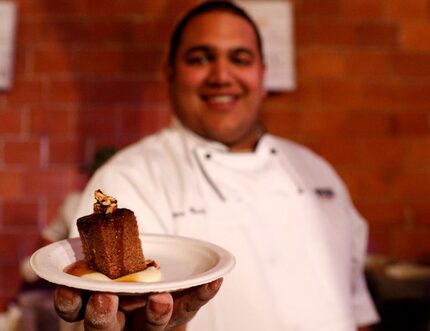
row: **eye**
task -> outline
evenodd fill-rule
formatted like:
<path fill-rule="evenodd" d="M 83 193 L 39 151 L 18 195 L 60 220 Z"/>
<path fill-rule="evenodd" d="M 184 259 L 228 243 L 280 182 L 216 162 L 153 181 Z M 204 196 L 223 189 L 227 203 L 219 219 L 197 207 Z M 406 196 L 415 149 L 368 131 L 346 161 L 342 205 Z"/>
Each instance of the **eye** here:
<path fill-rule="evenodd" d="M 209 63 L 213 58 L 213 57 L 209 52 L 203 51 L 194 51 L 187 53 L 185 56 L 185 62 L 190 65 L 203 65 Z"/>
<path fill-rule="evenodd" d="M 240 50 L 234 50 L 230 55 L 230 59 L 232 63 L 243 66 L 248 66 L 253 64 L 255 60 L 255 56 L 254 53 L 248 50 L 238 49 Z"/>

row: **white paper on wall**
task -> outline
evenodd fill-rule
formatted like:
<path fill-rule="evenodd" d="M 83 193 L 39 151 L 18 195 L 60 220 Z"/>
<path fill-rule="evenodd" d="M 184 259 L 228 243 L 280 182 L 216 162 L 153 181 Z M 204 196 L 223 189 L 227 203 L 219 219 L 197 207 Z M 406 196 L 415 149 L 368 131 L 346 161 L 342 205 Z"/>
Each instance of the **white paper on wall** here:
<path fill-rule="evenodd" d="M 263 39 L 265 60 L 267 64 L 267 73 L 265 85 L 269 91 L 275 91 L 292 90 L 296 87 L 294 60 L 293 20 L 293 7 L 292 3 L 286 0 L 237 0 L 236 3 L 247 11 L 256 22 L 260 30 Z"/>
<path fill-rule="evenodd" d="M 15 38 L 17 14 L 17 7 L 15 3 L 8 1 L 0 1 L 0 90 L 6 90 L 10 88 L 12 84 L 13 67 L 15 51 L 14 52 L 15 44 Z"/>

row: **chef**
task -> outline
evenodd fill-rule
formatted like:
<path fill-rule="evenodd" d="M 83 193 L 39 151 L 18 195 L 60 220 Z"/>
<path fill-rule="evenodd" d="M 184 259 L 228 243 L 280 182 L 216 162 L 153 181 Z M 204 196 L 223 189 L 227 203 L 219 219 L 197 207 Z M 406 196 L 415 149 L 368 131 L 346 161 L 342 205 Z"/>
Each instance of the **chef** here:
<path fill-rule="evenodd" d="M 174 117 L 172 126 L 134 144 L 120 152 L 94 175 L 84 193 L 75 217 L 91 213 L 94 190 L 99 189 L 117 198 L 121 206 L 135 211 L 141 232 L 181 235 L 210 241 L 229 250 L 236 257 L 236 267 L 224 280 L 219 292 L 212 301 L 222 281 L 198 287 L 185 299 L 189 309 L 178 309 L 184 305 L 181 299 L 166 293 L 149 297 L 167 309 L 151 312 L 150 304 L 131 315 L 132 308 L 122 309 L 114 295 L 100 293 L 86 305 L 86 329 L 120 330 L 127 324 L 137 329 L 154 330 L 202 330 L 209 331 L 264 330 L 353 331 L 374 323 L 378 318 L 363 277 L 363 264 L 366 250 L 367 226 L 352 204 L 346 188 L 335 172 L 325 161 L 308 149 L 296 143 L 267 133 L 259 122 L 258 117 L 266 92 L 263 85 L 265 69 L 260 36 L 254 23 L 245 12 L 229 1 L 204 2 L 192 10 L 179 22 L 171 40 L 170 51 L 165 70 Z M 56 296 L 56 306 L 61 316 L 69 320 L 78 319 L 64 303 L 66 296 L 76 301 L 79 296 L 70 289 L 60 287 Z M 154 323 L 154 314 L 164 315 Z M 77 236 L 77 229 L 73 228 L 70 236 Z"/>

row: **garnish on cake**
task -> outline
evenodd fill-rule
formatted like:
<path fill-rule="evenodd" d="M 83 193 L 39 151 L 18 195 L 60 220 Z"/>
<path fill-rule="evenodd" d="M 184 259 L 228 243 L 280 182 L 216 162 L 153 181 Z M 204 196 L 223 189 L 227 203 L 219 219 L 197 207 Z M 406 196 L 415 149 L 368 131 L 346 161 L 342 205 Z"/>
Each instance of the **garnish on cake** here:
<path fill-rule="evenodd" d="M 89 269 L 101 273 L 110 279 L 120 281 L 137 281 L 127 276 L 143 271 L 149 267 L 160 268 L 154 260 L 145 260 L 138 231 L 138 227 L 135 215 L 131 210 L 124 208 L 118 208 L 116 198 L 104 194 L 101 190 L 97 190 L 94 194 L 96 201 L 93 206 L 94 213 L 82 217 L 77 220 L 77 225 L 82 245 L 86 265 Z M 81 268 L 81 266 L 74 268 L 77 269 Z"/>

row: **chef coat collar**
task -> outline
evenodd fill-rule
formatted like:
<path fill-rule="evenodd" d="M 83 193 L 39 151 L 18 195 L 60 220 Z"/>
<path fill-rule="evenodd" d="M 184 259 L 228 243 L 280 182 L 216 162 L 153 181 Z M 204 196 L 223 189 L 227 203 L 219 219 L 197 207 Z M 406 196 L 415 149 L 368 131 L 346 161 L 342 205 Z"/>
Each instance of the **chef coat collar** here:
<path fill-rule="evenodd" d="M 171 127 L 178 130 L 181 134 L 188 145 L 191 149 L 198 148 L 204 148 L 209 150 L 229 153 L 229 148 L 225 144 L 215 141 L 207 139 L 197 134 L 188 128 L 184 126 L 178 118 L 174 115 L 171 125 Z M 264 131 L 260 138 L 254 151 L 244 152 L 234 152 L 240 154 L 240 153 L 249 154 L 258 153 L 262 148 L 262 146 L 266 146 L 267 136 L 269 136 Z"/>

